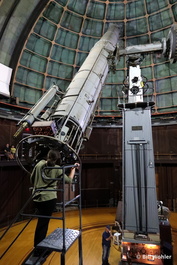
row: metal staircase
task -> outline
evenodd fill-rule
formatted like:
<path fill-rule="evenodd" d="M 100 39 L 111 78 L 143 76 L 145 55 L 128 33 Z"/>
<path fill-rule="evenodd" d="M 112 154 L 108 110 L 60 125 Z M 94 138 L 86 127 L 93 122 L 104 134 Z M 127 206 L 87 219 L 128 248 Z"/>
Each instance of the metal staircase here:
<path fill-rule="evenodd" d="M 30 197 L 14 219 L 1 236 L 0 240 L 2 239 L 12 226 L 21 216 L 30 218 L 15 238 L 3 253 L 0 257 L 1 260 L 8 251 L 33 218 L 41 217 L 59 220 L 61 224 L 59 228 L 56 229 L 42 241 L 36 247 L 28 256 L 23 262 L 22 265 L 40 265 L 44 263 L 46 259 L 53 251 L 61 253 L 60 258 L 60 264 L 65 265 L 65 254 L 74 243 L 78 239 L 78 244 L 79 258 L 78 265 L 83 265 L 82 248 L 82 222 L 81 215 L 82 217 L 81 210 L 81 167 L 75 175 L 74 180 L 71 184 L 77 187 L 77 195 L 72 199 L 66 202 L 65 199 L 65 186 L 64 175 L 66 170 L 75 166 L 73 165 L 66 165 L 68 166 L 59 167 L 63 172 L 63 176 L 61 182 L 61 188 L 55 190 L 61 192 L 62 197 L 61 203 L 59 203 L 61 211 L 61 217 L 47 216 L 39 216 L 36 212 L 33 214 L 25 214 L 23 213 L 25 209 L 31 201 L 34 195 L 33 193 Z M 73 206 L 78 207 L 79 227 L 77 231 L 72 229 L 66 228 L 66 218 L 65 214 L 67 206 Z M 36 189 L 35 193 L 42 191 L 46 189 L 46 187 L 42 189 Z M 47 191 L 54 191 L 53 188 Z M 52 179 L 55 181 L 60 179 Z M 38 255 L 35 255 L 37 251 Z"/>

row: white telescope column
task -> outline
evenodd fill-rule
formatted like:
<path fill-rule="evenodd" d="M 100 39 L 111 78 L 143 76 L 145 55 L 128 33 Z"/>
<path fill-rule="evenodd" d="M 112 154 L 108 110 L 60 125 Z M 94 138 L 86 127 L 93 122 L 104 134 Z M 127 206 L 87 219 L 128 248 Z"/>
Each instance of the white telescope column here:
<path fill-rule="evenodd" d="M 109 70 L 108 57 L 113 54 L 117 46 L 119 35 L 119 30 L 118 25 L 112 24 L 107 31 L 102 37 L 94 46 L 91 50 L 88 56 L 73 79 L 69 86 L 65 95 L 61 101 L 58 105 L 55 112 L 52 116 L 52 119 L 56 120 L 62 117 L 66 117 L 66 120 L 58 134 L 58 139 L 66 142 L 68 138 L 67 134 L 71 126 L 72 121 L 78 125 L 80 131 L 84 133 L 90 121 L 94 114 L 102 87 L 104 83 L 107 76 Z M 68 125 L 68 120 L 70 120 L 70 125 Z"/>

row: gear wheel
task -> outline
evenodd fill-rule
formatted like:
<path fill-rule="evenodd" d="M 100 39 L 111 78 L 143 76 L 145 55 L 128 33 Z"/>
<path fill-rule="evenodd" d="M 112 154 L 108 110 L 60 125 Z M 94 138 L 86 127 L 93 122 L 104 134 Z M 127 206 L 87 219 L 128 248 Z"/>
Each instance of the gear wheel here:
<path fill-rule="evenodd" d="M 167 38 L 166 47 L 166 55 L 165 57 L 173 63 L 176 62 L 177 58 L 177 23 L 176 23 L 172 25 Z"/>

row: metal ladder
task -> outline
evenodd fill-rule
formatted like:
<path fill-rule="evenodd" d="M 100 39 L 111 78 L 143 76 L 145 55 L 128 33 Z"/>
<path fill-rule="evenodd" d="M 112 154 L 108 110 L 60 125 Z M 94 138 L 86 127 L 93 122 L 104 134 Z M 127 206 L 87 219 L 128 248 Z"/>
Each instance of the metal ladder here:
<path fill-rule="evenodd" d="M 78 240 L 79 261 L 77 265 L 83 265 L 82 244 L 82 227 L 81 196 L 81 165 L 77 176 L 77 180 L 73 181 L 73 185 L 77 185 L 78 189 L 78 194 L 72 199 L 66 202 L 65 201 L 65 186 L 64 175 L 66 170 L 75 166 L 73 165 L 69 165 L 61 167 L 55 167 L 55 169 L 62 169 L 63 175 L 61 186 L 63 186 L 59 189 L 48 189 L 48 191 L 60 191 L 62 194 L 62 201 L 60 205 L 62 209 L 62 217 L 44 216 L 38 215 L 36 211 L 34 214 L 27 214 L 23 213 L 25 209 L 32 200 L 34 195 L 34 193 L 32 194 L 19 212 L 9 225 L 1 236 L 0 241 L 4 237 L 15 222 L 17 222 L 20 216 L 29 217 L 29 219 L 22 229 L 2 254 L 0 257 L 1 260 L 22 233 L 34 217 L 35 218 L 41 217 L 46 218 L 60 220 L 62 221 L 62 228 L 58 228 L 55 230 L 42 241 L 38 244 L 36 248 L 40 250 L 41 254 L 37 257 L 34 256 L 34 249 L 23 262 L 22 265 L 39 265 L 43 264 L 48 256 L 54 251 L 61 253 L 60 257 L 61 261 L 60 264 L 65 265 L 65 255 L 73 243 Z M 71 206 L 77 206 L 79 211 L 79 230 L 67 229 L 65 224 L 66 216 L 65 217 L 66 207 L 70 205 Z M 35 192 L 36 193 L 45 190 L 48 186 L 41 189 L 36 189 Z M 53 181 L 60 180 L 58 179 L 53 179 Z"/>

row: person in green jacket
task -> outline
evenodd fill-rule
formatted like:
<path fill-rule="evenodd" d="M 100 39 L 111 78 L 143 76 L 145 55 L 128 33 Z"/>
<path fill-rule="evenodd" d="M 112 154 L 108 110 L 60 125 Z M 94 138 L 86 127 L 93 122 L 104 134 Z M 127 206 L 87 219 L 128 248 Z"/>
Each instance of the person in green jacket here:
<path fill-rule="evenodd" d="M 57 191 L 54 189 L 57 189 L 57 183 L 59 179 L 61 179 L 63 175 L 62 169 L 45 169 L 45 167 L 58 167 L 60 166 L 55 164 L 60 160 L 60 155 L 59 151 L 55 150 L 50 150 L 47 155 L 47 160 L 42 160 L 37 163 L 32 172 L 30 178 L 31 182 L 34 186 L 33 191 L 33 199 L 35 206 L 38 210 L 38 215 L 51 216 L 55 208 L 57 200 Z M 45 218 L 39 217 L 36 227 L 34 239 L 34 247 L 36 247 L 46 236 L 50 219 L 51 218 Z M 75 167 L 72 167 L 69 176 L 64 175 L 65 182 L 71 183 L 73 178 L 75 174 Z M 79 167 L 79 163 L 75 163 L 76 166 Z M 45 190 L 39 191 L 35 189 L 43 189 Z M 53 180 L 51 179 L 58 179 L 58 180 Z"/>

